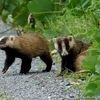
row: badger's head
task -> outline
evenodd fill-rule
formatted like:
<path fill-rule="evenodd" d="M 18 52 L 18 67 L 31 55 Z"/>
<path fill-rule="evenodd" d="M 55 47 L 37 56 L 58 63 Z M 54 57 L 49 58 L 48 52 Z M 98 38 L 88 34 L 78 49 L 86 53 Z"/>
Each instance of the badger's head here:
<path fill-rule="evenodd" d="M 15 36 L 6 36 L 8 37 L 4 36 L 6 37 L 1 37 L 0 40 L 0 49 L 3 49 L 8 47 L 12 47 L 13 45 L 14 39 L 15 41 Z"/>
<path fill-rule="evenodd" d="M 56 48 L 61 55 L 62 56 L 66 56 L 70 53 L 68 52 L 73 48 L 75 41 L 74 43 L 74 38 L 71 36 L 61 36 L 59 37 L 53 39 L 53 40 L 55 48 Z"/>

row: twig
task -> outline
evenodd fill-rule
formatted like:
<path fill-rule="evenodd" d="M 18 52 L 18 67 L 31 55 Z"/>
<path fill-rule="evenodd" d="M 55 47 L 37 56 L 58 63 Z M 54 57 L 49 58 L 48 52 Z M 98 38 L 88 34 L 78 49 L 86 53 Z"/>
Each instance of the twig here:
<path fill-rule="evenodd" d="M 4 95 L 6 93 L 4 92 L 0 94 L 0 97 Z"/>
<path fill-rule="evenodd" d="M 35 77 L 37 74 L 33 74 L 28 77 L 30 78 Z"/>
<path fill-rule="evenodd" d="M 2 34 L 14 28 L 15 27 L 12 27 L 2 32 L 0 32 L 0 34 Z"/>
<path fill-rule="evenodd" d="M 57 95 L 57 94 L 53 97 L 58 98 L 60 98 L 68 100 L 68 98 L 63 95 Z"/>
<path fill-rule="evenodd" d="M 32 78 L 33 76 L 37 78 L 38 80 L 44 82 L 48 82 L 46 80 L 42 79 L 36 74 L 35 75 L 31 74 L 33 75 L 29 76 L 29 78 Z"/>

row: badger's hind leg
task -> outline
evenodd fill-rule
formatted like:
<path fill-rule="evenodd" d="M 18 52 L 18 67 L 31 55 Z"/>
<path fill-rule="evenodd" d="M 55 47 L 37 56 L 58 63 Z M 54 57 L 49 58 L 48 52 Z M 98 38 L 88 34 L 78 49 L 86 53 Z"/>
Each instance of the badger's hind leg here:
<path fill-rule="evenodd" d="M 31 67 L 31 65 L 32 59 L 27 58 L 23 58 L 22 60 L 21 69 L 19 74 L 24 74 L 28 73 Z"/>
<path fill-rule="evenodd" d="M 88 53 L 86 52 L 82 52 L 84 53 L 79 54 L 76 59 L 74 63 L 75 71 L 80 71 L 82 68 L 82 61 L 87 55 L 88 57 Z"/>
<path fill-rule="evenodd" d="M 49 53 L 47 56 L 47 54 L 43 54 L 45 55 L 40 56 L 41 60 L 46 64 L 46 69 L 42 71 L 45 72 L 49 72 L 51 70 L 52 64 L 52 59 Z"/>

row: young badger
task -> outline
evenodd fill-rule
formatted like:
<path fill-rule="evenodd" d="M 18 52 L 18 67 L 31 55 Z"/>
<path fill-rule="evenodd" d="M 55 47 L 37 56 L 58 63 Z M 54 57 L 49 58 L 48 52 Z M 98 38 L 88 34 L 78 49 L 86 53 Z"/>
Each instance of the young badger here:
<path fill-rule="evenodd" d="M 58 52 L 60 53 L 62 61 L 61 66 L 61 73 L 59 74 L 63 74 L 66 68 L 70 70 L 71 71 L 76 72 L 74 71 L 79 71 L 81 69 L 82 63 L 81 61 L 88 55 L 87 49 L 92 45 L 89 44 L 75 39 L 71 36 L 60 36 L 58 37 L 53 39 L 54 45 Z"/>
<path fill-rule="evenodd" d="M 41 59 L 47 66 L 45 70 L 42 71 L 45 72 L 49 72 L 51 69 L 52 64 L 52 60 L 49 49 L 49 44 L 47 40 L 41 35 L 37 33 L 28 33 L 30 34 L 26 34 L 21 36 L 15 36 L 1 37 L 0 40 L 0 49 L 5 51 L 6 53 L 6 58 L 3 70 L 2 69 L 2 73 L 6 73 L 6 72 L 11 64 L 14 62 L 16 56 L 17 57 L 18 57 L 22 59 L 21 70 L 20 69 L 20 74 L 24 74 L 28 73 L 31 67 L 32 58 L 39 56 Z"/>

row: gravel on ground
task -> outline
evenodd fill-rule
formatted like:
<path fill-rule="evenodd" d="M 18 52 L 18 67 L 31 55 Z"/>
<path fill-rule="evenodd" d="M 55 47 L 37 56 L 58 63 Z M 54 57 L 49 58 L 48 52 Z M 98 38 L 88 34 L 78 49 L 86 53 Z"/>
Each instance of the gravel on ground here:
<path fill-rule="evenodd" d="M 5 100 L 78 100 L 80 91 L 69 86 L 67 78 L 62 79 L 56 76 L 58 75 L 56 73 L 59 69 L 60 71 L 60 65 L 58 64 L 53 65 L 51 70 L 52 71 L 43 73 L 40 71 L 44 69 L 42 68 L 45 68 L 45 64 L 41 61 L 39 57 L 35 58 L 33 58 L 32 65 L 32 67 L 29 73 L 25 75 L 18 75 L 18 74 L 20 70 L 21 60 L 18 58 L 16 58 L 15 62 L 12 64 L 8 71 L 4 74 L 2 74 L 2 70 L 4 66 L 5 57 L 5 52 L 1 50 L 0 51 L 0 95 L 2 94 L 6 94 L 8 99 L 2 99 Z M 8 31 L 4 33 L 1 33 L 1 32 L 5 31 L 10 28 L 8 25 L 6 25 L 0 20 L 0 37 L 5 35 L 9 36 L 10 35 L 16 35 L 16 32 L 13 30 Z"/>

